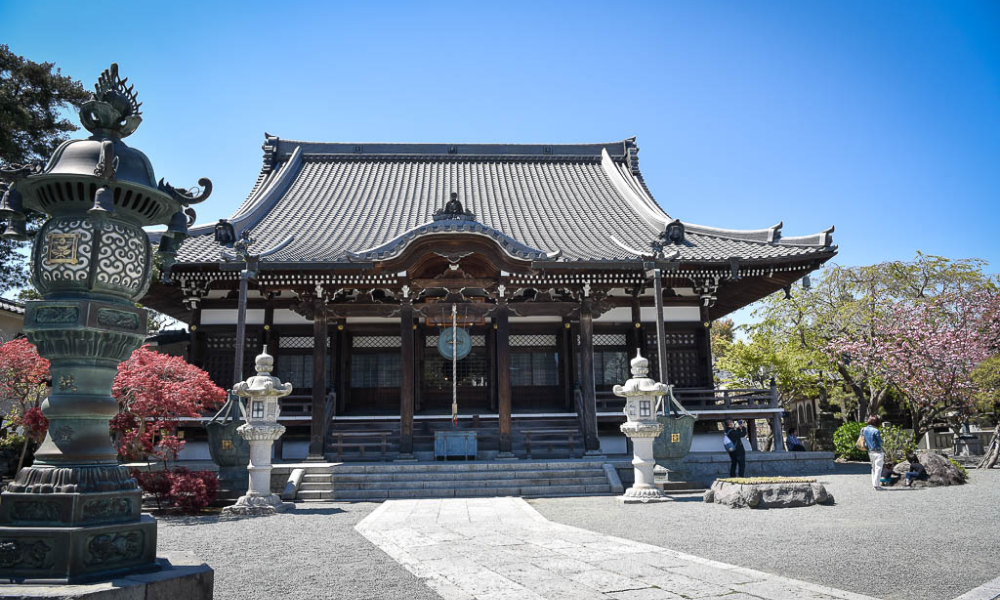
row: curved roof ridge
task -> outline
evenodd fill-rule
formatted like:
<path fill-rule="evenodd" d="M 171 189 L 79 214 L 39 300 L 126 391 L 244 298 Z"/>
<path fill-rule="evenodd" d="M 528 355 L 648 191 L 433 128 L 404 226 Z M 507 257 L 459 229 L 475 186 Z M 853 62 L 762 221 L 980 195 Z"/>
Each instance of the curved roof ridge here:
<path fill-rule="evenodd" d="M 579 157 L 600 158 L 603 151 L 610 150 L 617 160 L 628 159 L 629 148 L 634 146 L 634 138 L 602 143 L 579 143 L 557 144 L 535 143 L 520 144 L 502 143 L 461 143 L 375 142 L 328 142 L 280 139 L 274 136 L 268 136 L 266 145 L 272 153 L 264 159 L 279 160 L 298 146 L 307 155 L 324 154 L 340 156 L 347 155 L 384 157 L 388 155 L 411 156 L 455 157 L 486 156 L 490 157 L 505 156 L 526 156 L 535 158 L 552 157 Z"/>
<path fill-rule="evenodd" d="M 260 187 L 255 196 L 247 200 L 229 219 L 236 231 L 237 235 L 244 229 L 254 227 L 270 210 L 281 198 L 296 176 L 302 163 L 302 156 L 301 151 L 295 150 L 289 160 L 267 176 L 267 184 Z M 192 227 L 189 231 L 189 236 L 205 235 L 214 232 L 215 223 Z"/>
<path fill-rule="evenodd" d="M 398 255 L 413 241 L 422 236 L 449 233 L 465 233 L 487 236 L 499 245 L 505 253 L 512 257 L 527 260 L 543 260 L 557 258 L 562 252 L 558 250 L 548 251 L 536 249 L 492 227 L 471 219 L 450 218 L 434 220 L 416 226 L 377 246 L 357 251 L 349 251 L 345 254 L 352 259 L 375 260 L 384 260 Z"/>
<path fill-rule="evenodd" d="M 832 237 L 833 227 L 816 234 L 793 237 L 782 237 L 781 232 L 784 225 L 782 220 L 769 228 L 749 230 L 741 230 L 720 228 L 690 223 L 682 221 L 687 233 L 766 244 L 789 246 L 813 246 L 826 247 L 832 245 Z"/>
<path fill-rule="evenodd" d="M 648 225 L 657 229 L 661 229 L 671 220 L 665 211 L 636 189 L 634 179 L 630 176 L 626 176 L 608 153 L 604 152 L 602 156 L 602 168 L 616 190 Z"/>

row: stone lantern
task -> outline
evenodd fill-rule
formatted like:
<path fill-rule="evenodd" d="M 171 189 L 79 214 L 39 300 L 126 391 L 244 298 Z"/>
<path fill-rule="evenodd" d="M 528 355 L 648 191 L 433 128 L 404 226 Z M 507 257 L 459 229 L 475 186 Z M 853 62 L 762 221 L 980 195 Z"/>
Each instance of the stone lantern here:
<path fill-rule="evenodd" d="M 654 484 L 654 469 L 655 463 L 653 447 L 654 440 L 663 432 L 664 426 L 657 420 L 658 398 L 669 394 L 669 386 L 655 381 L 648 377 L 648 360 L 637 352 L 637 356 L 631 360 L 631 369 L 632 377 L 622 385 L 615 385 L 613 389 L 614 394 L 626 399 L 624 411 L 627 421 L 620 426 L 621 431 L 632 441 L 634 452 L 633 464 L 634 468 L 634 483 L 619 500 L 626 503 L 639 503 L 670 501 Z"/>
<path fill-rule="evenodd" d="M 285 432 L 285 427 L 277 422 L 280 413 L 279 398 L 291 393 L 293 386 L 289 383 L 282 384 L 279 379 L 271 375 L 274 359 L 266 351 L 266 345 L 263 352 L 256 357 L 256 375 L 234 385 L 233 392 L 236 396 L 247 399 L 247 421 L 237 429 L 239 435 L 250 445 L 249 486 L 247 493 L 239 498 L 235 505 L 225 508 L 222 514 L 246 516 L 269 515 L 293 507 L 292 503 L 284 503 L 270 488 L 272 444 Z"/>
<path fill-rule="evenodd" d="M 153 263 L 152 248 L 143 226 L 168 225 L 159 247 L 164 271 L 169 270 L 178 247 L 195 215 L 188 205 L 205 200 L 212 189 L 208 179 L 198 181 L 205 191 L 197 194 L 156 181 L 150 159 L 121 140 L 135 131 L 142 119 L 134 90 L 113 65 L 101 75 L 90 98 L 80 106 L 80 120 L 92 137 L 64 142 L 45 165 L 5 165 L 0 174 L 7 184 L 0 205 L 0 218 L 8 221 L 4 236 L 13 239 L 23 235 L 26 208 L 48 216 L 34 240 L 31 255 L 31 282 L 44 299 L 27 303 L 23 331 L 51 365 L 52 392 L 40 405 L 50 425 L 32 466 L 22 469 L 0 497 L 0 578 L 78 582 L 156 568 L 156 520 L 141 513 L 141 493 L 128 469 L 119 465 L 109 434 L 109 421 L 119 410 L 110 390 L 119 364 L 145 341 L 148 314 L 134 305 L 148 290 Z"/>

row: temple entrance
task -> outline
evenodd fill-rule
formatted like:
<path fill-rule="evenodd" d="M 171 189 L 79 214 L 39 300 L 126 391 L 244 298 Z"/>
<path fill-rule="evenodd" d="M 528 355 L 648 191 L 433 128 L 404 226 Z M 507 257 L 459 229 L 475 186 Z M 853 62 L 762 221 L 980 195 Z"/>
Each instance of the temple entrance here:
<path fill-rule="evenodd" d="M 488 351 L 484 332 L 474 328 L 463 330 L 469 335 L 460 337 L 467 340 L 470 346 L 467 355 L 460 350 L 456 367 L 458 404 L 459 414 L 482 413 L 491 413 L 490 391 L 491 382 Z M 442 335 L 450 335 L 450 329 L 431 329 L 424 338 L 421 361 L 422 367 L 419 372 L 421 390 L 418 414 L 451 414 L 453 390 L 452 363 L 450 356 L 446 358 L 439 350 Z M 443 343 L 450 343 L 450 337 Z"/>

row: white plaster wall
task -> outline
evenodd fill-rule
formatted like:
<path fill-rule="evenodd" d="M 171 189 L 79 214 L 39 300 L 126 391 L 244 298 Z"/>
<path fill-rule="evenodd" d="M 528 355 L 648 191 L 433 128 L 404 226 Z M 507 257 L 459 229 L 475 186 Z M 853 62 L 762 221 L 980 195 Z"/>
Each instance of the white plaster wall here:
<path fill-rule="evenodd" d="M 283 453 L 281 457 L 277 457 L 278 459 L 287 461 L 292 460 L 299 460 L 304 459 L 308 456 L 309 441 L 304 441 L 286 440 L 283 444 Z"/>
<path fill-rule="evenodd" d="M 721 452 L 725 451 L 723 444 L 723 431 L 711 432 L 694 433 L 691 452 Z M 748 438 L 743 438 L 742 442 L 746 451 L 752 451 Z"/>
<path fill-rule="evenodd" d="M 237 309 L 203 309 L 201 313 L 201 325 L 231 325 L 237 323 L 238 313 Z M 264 322 L 264 309 L 248 309 L 246 312 L 246 323 L 249 325 L 262 325 Z"/>
<path fill-rule="evenodd" d="M 291 310 L 285 309 L 276 309 L 273 316 L 275 325 L 292 325 L 311 324 L 311 321 Z"/>
<path fill-rule="evenodd" d="M 664 308 L 663 316 L 665 322 L 699 322 L 701 318 L 700 308 L 696 306 L 669 306 Z M 632 318 L 631 307 L 617 307 L 610 310 L 596 319 L 597 322 L 607 322 L 630 323 Z M 656 313 L 654 307 L 641 307 L 640 312 L 640 317 L 643 322 L 655 322 Z"/>

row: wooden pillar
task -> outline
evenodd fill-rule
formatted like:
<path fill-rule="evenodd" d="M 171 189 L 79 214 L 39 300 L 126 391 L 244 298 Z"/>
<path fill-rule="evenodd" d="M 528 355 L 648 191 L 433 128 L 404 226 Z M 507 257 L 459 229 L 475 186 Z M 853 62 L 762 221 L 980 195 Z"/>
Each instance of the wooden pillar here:
<path fill-rule="evenodd" d="M 412 299 L 402 299 L 400 311 L 401 359 L 400 414 L 400 428 L 399 453 L 401 458 L 411 458 L 413 451 L 414 391 L 414 344 L 413 311 Z"/>
<path fill-rule="evenodd" d="M 573 410 L 574 394 L 574 387 L 575 381 L 573 367 L 573 363 L 575 347 L 573 335 L 568 318 L 564 318 L 559 332 L 561 377 L 563 383 L 564 403 L 565 410 Z"/>
<path fill-rule="evenodd" d="M 415 331 L 414 366 L 414 401 L 415 411 L 420 411 L 422 407 L 424 376 L 424 355 L 426 347 L 426 330 L 418 325 Z"/>
<path fill-rule="evenodd" d="M 640 352 L 643 356 L 648 358 L 645 347 L 643 332 L 641 325 L 641 309 L 640 302 L 638 297 L 633 297 L 631 301 L 631 321 L 629 341 L 630 359 L 635 356 L 636 352 Z"/>
<path fill-rule="evenodd" d="M 274 317 L 274 310 L 269 301 L 265 309 L 264 320 L 264 328 L 263 343 L 268 347 L 268 353 L 273 356 L 277 356 L 278 348 L 276 333 L 273 329 Z"/>
<path fill-rule="evenodd" d="M 338 406 L 338 412 L 342 414 L 346 411 L 346 407 L 348 399 L 348 391 L 347 384 L 349 377 L 348 366 L 349 336 L 344 327 L 344 323 L 340 322 L 336 326 L 338 333 L 336 340 L 338 345 L 337 350 L 337 368 L 335 377 Z"/>
<path fill-rule="evenodd" d="M 337 395 L 337 379 L 338 375 L 337 368 L 339 361 L 339 350 L 338 343 L 340 336 L 340 332 L 336 329 L 337 322 L 332 322 L 333 327 L 327 327 L 329 339 L 329 355 L 326 364 L 329 369 L 329 380 L 327 386 L 330 392 L 334 394 L 334 401 L 332 407 L 332 416 L 337 415 L 337 402 L 339 402 Z M 330 428 L 330 423 L 326 423 L 326 428 Z"/>
<path fill-rule="evenodd" d="M 497 390 L 498 398 L 498 409 L 500 438 L 499 447 L 499 457 L 512 457 L 511 424 L 511 395 L 509 345 L 509 310 L 506 302 L 500 298 L 495 315 L 496 335 Z"/>
<path fill-rule="evenodd" d="M 318 298 L 314 301 L 313 328 L 314 341 L 313 354 L 312 394 L 310 441 L 308 459 L 313 460 L 323 460 L 324 456 L 325 436 L 327 431 L 326 408 L 327 379 L 326 374 L 327 352 L 327 318 L 325 304 L 322 299 Z"/>
<path fill-rule="evenodd" d="M 486 330 L 487 359 L 488 381 L 488 386 L 487 391 L 490 411 L 497 411 L 497 380 L 496 357 L 496 333 L 492 326 L 492 321 L 490 325 Z"/>
<path fill-rule="evenodd" d="M 752 418 L 747 421 L 747 425 L 748 429 L 747 433 L 751 447 L 752 451 L 759 451 L 758 445 L 757 430 L 757 422 L 756 418 Z"/>
<path fill-rule="evenodd" d="M 189 329 L 190 333 L 188 353 L 188 357 L 191 364 L 199 368 L 203 368 L 203 356 L 204 336 L 199 332 L 201 317 L 201 308 L 194 308 Z"/>
<path fill-rule="evenodd" d="M 585 449 L 586 453 L 595 454 L 600 452 L 600 445 L 597 433 L 596 402 L 596 391 L 594 371 L 594 352 L 592 300 L 588 298 L 584 298 L 581 304 L 580 319 L 580 381 L 582 396 L 581 416 L 583 421 Z"/>

